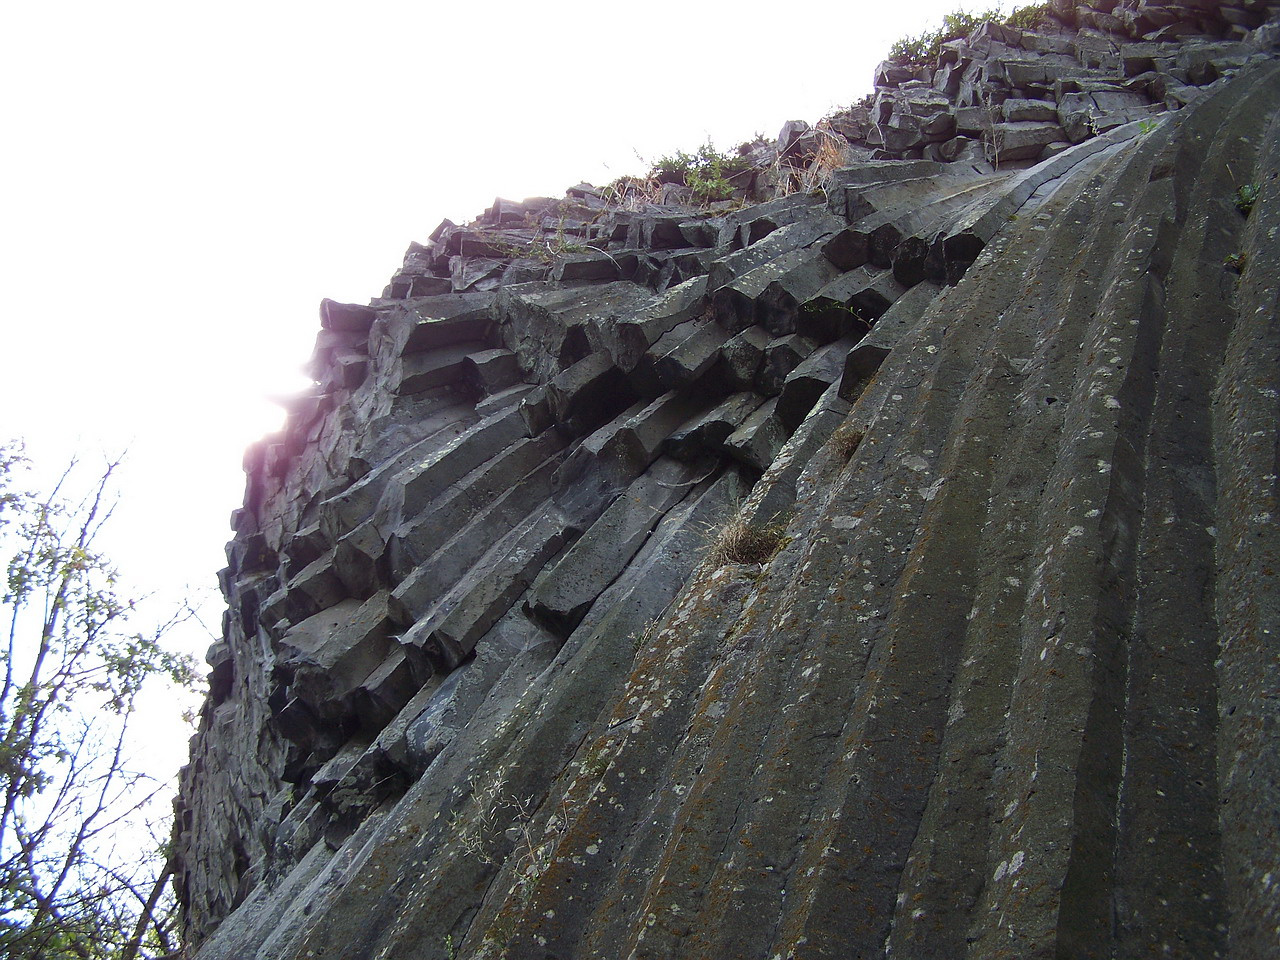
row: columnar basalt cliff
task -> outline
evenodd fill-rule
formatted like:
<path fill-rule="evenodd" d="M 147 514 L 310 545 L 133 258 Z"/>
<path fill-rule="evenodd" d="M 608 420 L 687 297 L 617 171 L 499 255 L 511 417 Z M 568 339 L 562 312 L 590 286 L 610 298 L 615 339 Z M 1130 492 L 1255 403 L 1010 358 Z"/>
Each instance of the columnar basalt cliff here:
<path fill-rule="evenodd" d="M 285 432 L 253 448 L 222 585 L 230 604 L 177 808 L 178 881 L 189 938 L 202 958 L 1272 957 L 1280 953 L 1280 641 L 1277 504 L 1280 355 L 1280 2 L 1056 2 L 1035 30 L 986 24 L 927 67 L 880 66 L 874 98 L 815 125 L 789 123 L 775 144 L 744 145 L 725 200 L 697 205 L 688 184 L 572 188 L 564 199 L 500 200 L 470 225 L 441 224 L 369 305 L 323 303 L 310 394 L 293 403 Z"/>

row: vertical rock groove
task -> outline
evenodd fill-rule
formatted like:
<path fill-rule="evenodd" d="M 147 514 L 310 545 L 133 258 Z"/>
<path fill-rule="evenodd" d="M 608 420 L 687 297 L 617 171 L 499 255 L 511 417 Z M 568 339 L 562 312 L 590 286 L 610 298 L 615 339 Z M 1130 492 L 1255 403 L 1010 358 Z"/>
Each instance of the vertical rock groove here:
<path fill-rule="evenodd" d="M 882 63 L 872 104 L 837 117 L 843 162 L 819 171 L 815 144 L 827 129 L 792 123 L 731 202 L 698 207 L 676 184 L 643 205 L 580 184 L 562 200 L 499 201 L 473 224 L 442 224 L 369 306 L 324 302 L 310 394 L 295 404 L 287 431 L 247 455 L 248 487 L 221 579 L 230 605 L 174 828 L 187 926 L 199 958 L 892 958 L 1265 957 L 1280 949 L 1280 678 L 1276 528 L 1280 414 L 1280 203 L 1280 28 L 1269 3 L 1056 2 L 1036 30 L 985 24 L 927 68 Z M 979 113 L 995 96 L 1003 157 L 987 163 Z M 771 197 L 786 159 L 794 179 L 822 187 Z"/>

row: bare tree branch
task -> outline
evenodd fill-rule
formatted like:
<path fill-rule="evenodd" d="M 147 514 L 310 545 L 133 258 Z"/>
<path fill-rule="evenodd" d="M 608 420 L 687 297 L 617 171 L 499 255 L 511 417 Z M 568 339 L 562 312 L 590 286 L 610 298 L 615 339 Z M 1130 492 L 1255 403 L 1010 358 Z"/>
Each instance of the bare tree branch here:
<path fill-rule="evenodd" d="M 74 462 L 61 474 L 49 496 L 37 497 L 16 489 L 14 471 L 23 463 L 19 447 L 0 444 L 0 553 L 6 560 L 4 597 L 9 633 L 0 654 L 0 945 L 0 955 L 18 960 L 134 960 L 174 955 L 172 869 L 163 843 L 142 854 L 111 842 L 123 830 L 132 830 L 165 787 L 128 766 L 129 724 L 144 683 L 158 675 L 182 685 L 195 675 L 190 659 L 170 653 L 161 645 L 167 631 L 193 616 L 188 606 L 148 632 L 132 632 L 128 625 L 136 603 L 118 594 L 118 574 L 93 545 L 115 509 L 111 488 L 120 460 L 109 460 L 79 501 L 66 495 L 75 486 Z"/>
<path fill-rule="evenodd" d="M 135 960 L 140 945 L 148 924 L 153 916 L 158 902 L 166 884 L 172 875 L 173 866 L 172 859 L 166 861 L 165 867 L 154 883 L 149 896 L 139 914 L 137 924 L 132 935 L 122 950 L 120 960 Z"/>

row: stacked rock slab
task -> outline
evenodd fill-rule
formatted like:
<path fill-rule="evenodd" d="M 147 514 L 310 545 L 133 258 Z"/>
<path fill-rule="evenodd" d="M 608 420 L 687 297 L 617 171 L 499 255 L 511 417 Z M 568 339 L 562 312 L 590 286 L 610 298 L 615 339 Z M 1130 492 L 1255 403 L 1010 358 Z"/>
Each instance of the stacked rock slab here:
<path fill-rule="evenodd" d="M 820 123 L 811 135 L 809 151 L 816 153 L 824 140 L 845 150 L 870 149 L 875 158 L 985 161 L 1003 165 L 1038 160 L 1117 126 L 1180 108 L 1195 96 L 1195 90 L 1242 66 L 1252 53 L 1238 42 L 1269 19 L 1277 4 L 1240 2 L 1149 3 L 1138 0 L 1085 3 L 1055 0 L 1033 30 L 987 23 L 967 38 L 944 43 L 938 62 L 911 66 L 887 61 L 877 67 L 875 92 L 863 102 Z"/>
<path fill-rule="evenodd" d="M 1034 162 L 866 158 L 827 177 L 824 190 L 746 204 L 618 208 L 584 185 L 562 200 L 498 201 L 472 225 L 442 224 L 368 307 L 324 302 L 312 371 L 317 388 L 292 406 L 287 429 L 247 455 L 248 488 L 221 580 L 230 605 L 178 805 L 177 872 L 189 939 L 212 958 L 392 957 L 1267 956 L 1277 947 L 1280 767 L 1276 746 L 1275 459 L 1279 410 L 1275 183 L 1280 179 L 1280 73 L 1255 4 L 1094 3 L 1066 9 L 1047 33 L 1018 33 L 1022 51 L 1154 33 L 1153 44 L 1209 34 L 1235 43 L 1165 120 L 1129 114 Z M 771 551 L 747 559 L 707 545 L 728 522 L 771 540 Z M 982 61 L 984 76 L 1015 76 L 1030 59 L 1003 50 Z M 1086 87 L 1115 66 L 1099 53 L 1071 82 Z M 1259 188 L 1249 215 L 1237 208 L 1239 186 Z M 1176 50 L 1143 72 L 1181 71 Z M 998 42 L 982 27 L 967 47 Z"/>

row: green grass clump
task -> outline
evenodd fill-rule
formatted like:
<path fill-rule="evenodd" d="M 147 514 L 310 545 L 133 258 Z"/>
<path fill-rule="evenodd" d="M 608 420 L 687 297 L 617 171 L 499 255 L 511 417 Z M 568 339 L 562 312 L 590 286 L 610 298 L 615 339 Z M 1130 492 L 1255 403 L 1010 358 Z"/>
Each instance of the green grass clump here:
<path fill-rule="evenodd" d="M 1260 195 L 1260 185 L 1256 183 L 1246 183 L 1237 189 L 1235 195 L 1235 206 L 1246 218 L 1251 212 Z"/>

